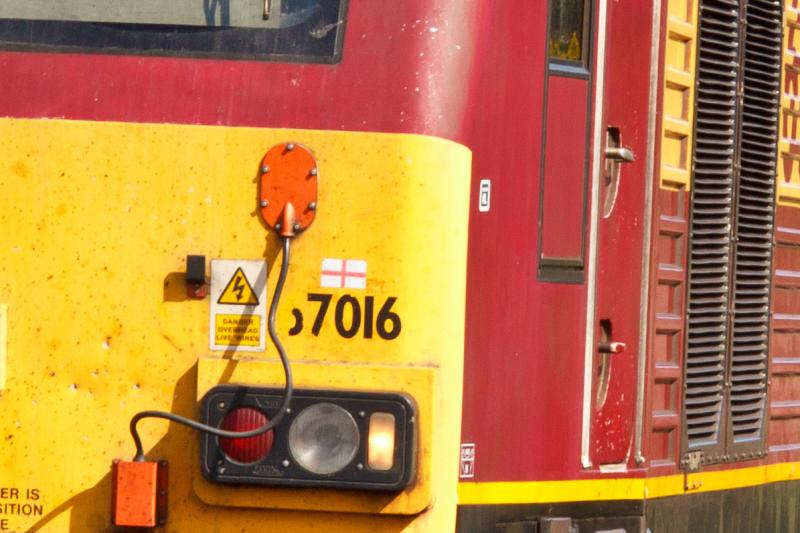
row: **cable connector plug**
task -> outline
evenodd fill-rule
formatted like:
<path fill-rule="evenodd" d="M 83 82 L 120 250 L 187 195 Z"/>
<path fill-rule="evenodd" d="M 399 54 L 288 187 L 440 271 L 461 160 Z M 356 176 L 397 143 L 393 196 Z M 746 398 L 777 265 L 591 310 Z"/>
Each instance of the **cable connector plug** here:
<path fill-rule="evenodd" d="M 290 238 L 296 236 L 296 223 L 295 208 L 291 202 L 287 202 L 284 207 L 281 218 L 280 228 L 277 228 L 281 237 Z"/>

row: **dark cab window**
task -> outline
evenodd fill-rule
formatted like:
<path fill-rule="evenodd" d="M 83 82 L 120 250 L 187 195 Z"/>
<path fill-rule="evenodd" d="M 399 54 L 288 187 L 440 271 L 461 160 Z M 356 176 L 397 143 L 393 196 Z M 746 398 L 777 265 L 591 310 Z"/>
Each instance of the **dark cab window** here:
<path fill-rule="evenodd" d="M 95 0 L 7 0 L 0 3 L 0 47 L 7 49 L 30 49 L 189 56 L 332 63 L 338 62 L 341 56 L 347 0 L 108 0 L 102 3 Z"/>
<path fill-rule="evenodd" d="M 586 48 L 585 44 L 587 29 L 585 13 L 586 9 L 586 0 L 555 0 L 550 2 L 549 23 L 549 56 L 551 60 L 586 65 Z"/>

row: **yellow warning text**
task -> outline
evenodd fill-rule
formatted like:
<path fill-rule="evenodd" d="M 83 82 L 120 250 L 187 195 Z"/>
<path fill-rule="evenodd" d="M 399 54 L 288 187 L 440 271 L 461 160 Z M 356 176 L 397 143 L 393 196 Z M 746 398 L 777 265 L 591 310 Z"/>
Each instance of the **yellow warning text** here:
<path fill-rule="evenodd" d="M 215 344 L 219 345 L 234 346 L 247 346 L 256 347 L 260 346 L 260 321 L 261 317 L 257 315 L 239 315 L 219 314 L 215 316 Z"/>

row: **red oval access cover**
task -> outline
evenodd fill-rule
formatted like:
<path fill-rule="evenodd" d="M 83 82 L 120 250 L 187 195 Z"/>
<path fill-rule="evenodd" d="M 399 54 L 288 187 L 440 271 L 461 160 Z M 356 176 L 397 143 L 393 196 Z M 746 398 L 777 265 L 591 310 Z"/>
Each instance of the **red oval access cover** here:
<path fill-rule="evenodd" d="M 280 232 L 291 231 L 302 231 L 312 223 L 315 217 L 317 197 L 318 171 L 316 162 L 310 150 L 297 143 L 287 142 L 275 146 L 268 151 L 262 160 L 259 193 L 260 213 L 267 226 L 277 230 L 276 224 L 282 223 L 283 214 L 288 202 L 294 207 L 294 221 L 292 229 L 280 228 Z"/>

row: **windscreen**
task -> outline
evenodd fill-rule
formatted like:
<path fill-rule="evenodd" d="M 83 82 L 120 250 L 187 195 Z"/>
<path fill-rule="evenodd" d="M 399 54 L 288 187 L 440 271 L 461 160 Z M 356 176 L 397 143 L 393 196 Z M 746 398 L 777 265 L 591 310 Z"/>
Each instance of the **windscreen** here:
<path fill-rule="evenodd" d="M 254 59 L 333 63 L 340 59 L 347 0 L 59 0 L 7 0 L 0 3 L 0 47 L 7 49 L 40 49 L 58 51 L 76 51 Z"/>

